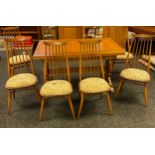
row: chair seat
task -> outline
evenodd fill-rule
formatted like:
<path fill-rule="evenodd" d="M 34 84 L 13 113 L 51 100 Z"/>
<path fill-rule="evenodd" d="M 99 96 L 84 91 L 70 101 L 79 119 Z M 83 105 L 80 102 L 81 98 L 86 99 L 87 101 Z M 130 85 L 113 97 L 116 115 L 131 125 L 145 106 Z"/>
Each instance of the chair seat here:
<path fill-rule="evenodd" d="M 121 60 L 126 60 L 128 55 L 128 51 L 127 53 L 126 51 L 124 55 L 117 55 L 116 59 Z M 129 59 L 133 59 L 134 58 L 133 54 L 129 53 Z"/>
<path fill-rule="evenodd" d="M 81 81 L 80 80 L 79 86 L 80 92 L 87 93 L 97 93 L 106 92 L 110 91 L 110 87 L 108 83 L 108 82 L 101 78 L 93 77 L 89 78 L 87 78 Z"/>
<path fill-rule="evenodd" d="M 135 38 L 135 33 L 130 31 L 128 31 L 128 38 L 130 39 Z"/>
<path fill-rule="evenodd" d="M 23 63 L 30 61 L 30 56 L 28 55 L 19 55 L 15 56 L 11 57 L 10 56 L 9 61 L 11 65 L 16 64 L 14 65 L 18 64 Z"/>
<path fill-rule="evenodd" d="M 72 91 L 72 87 L 70 83 L 70 82 L 63 80 L 51 80 L 53 81 L 49 81 L 44 84 L 41 88 L 40 93 L 41 96 L 47 97 L 58 96 L 62 96 L 69 95 L 71 94 L 73 90 Z"/>
<path fill-rule="evenodd" d="M 21 73 L 23 74 L 19 74 L 12 77 L 8 79 L 8 81 L 6 83 L 5 87 L 8 89 L 16 89 L 20 88 L 29 87 L 35 85 L 38 81 L 37 77 L 35 75 L 28 73 Z"/>
<path fill-rule="evenodd" d="M 128 69 L 124 69 L 121 73 L 120 76 L 125 79 L 130 80 L 136 81 L 139 82 L 149 82 L 150 80 L 150 75 L 144 70 L 132 68 L 126 68 Z"/>
<path fill-rule="evenodd" d="M 150 60 L 151 64 L 155 65 L 155 55 L 151 55 L 150 58 Z M 149 56 L 147 55 L 142 55 L 142 59 L 148 61 Z"/>

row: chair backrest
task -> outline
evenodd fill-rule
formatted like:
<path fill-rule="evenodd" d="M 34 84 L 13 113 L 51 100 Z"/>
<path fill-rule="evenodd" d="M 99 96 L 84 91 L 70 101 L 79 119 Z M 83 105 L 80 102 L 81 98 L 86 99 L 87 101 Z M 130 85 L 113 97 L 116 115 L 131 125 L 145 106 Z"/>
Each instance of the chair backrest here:
<path fill-rule="evenodd" d="M 19 35 L 20 35 L 19 28 L 20 27 L 4 27 L 6 28 L 1 28 L 3 36 L 5 37 L 3 38 L 13 38 Z"/>
<path fill-rule="evenodd" d="M 127 47 L 126 46 L 126 42 L 128 33 L 128 27 L 126 26 L 106 26 L 105 25 L 104 30 L 103 36 L 105 37 L 109 37 L 113 39 L 115 41 L 123 48 Z"/>
<path fill-rule="evenodd" d="M 148 73 L 150 69 L 150 59 L 152 47 L 152 37 L 153 37 L 152 35 L 144 34 L 135 34 L 135 37 L 133 38 L 129 38 L 128 41 L 128 50 L 131 55 L 132 53 L 134 57 L 133 59 L 129 59 L 129 54 L 126 61 L 126 63 L 125 68 L 130 67 L 134 67 L 139 68 L 143 66 L 144 65 L 146 65 L 142 62 L 147 62 L 147 64 L 145 68 L 147 68 Z"/>
<path fill-rule="evenodd" d="M 80 44 L 80 54 L 79 71 L 79 79 L 82 80 L 84 78 L 91 76 L 102 76 L 100 77 L 104 78 L 104 69 L 102 57 L 100 53 L 100 45 L 101 41 L 99 40 L 84 40 L 79 42 Z"/>
<path fill-rule="evenodd" d="M 45 41 L 44 43 L 46 47 L 45 57 L 44 66 L 44 82 L 48 81 L 49 80 L 57 79 L 61 79 L 70 81 L 70 76 L 69 61 L 67 56 L 66 55 L 66 42 L 58 41 Z"/>
<path fill-rule="evenodd" d="M 41 27 L 42 39 L 50 40 L 48 39 L 56 39 L 56 27 L 54 26 L 43 26 Z"/>
<path fill-rule="evenodd" d="M 27 38 L 22 37 L 22 39 L 19 38 L 5 39 L 5 44 L 7 56 L 8 70 L 9 77 L 13 75 L 16 74 L 24 72 L 29 72 L 35 74 L 34 69 L 34 67 L 32 61 L 32 46 L 31 48 L 28 44 L 27 46 Z M 15 72 L 11 75 L 10 73 L 11 69 L 12 70 Z"/>

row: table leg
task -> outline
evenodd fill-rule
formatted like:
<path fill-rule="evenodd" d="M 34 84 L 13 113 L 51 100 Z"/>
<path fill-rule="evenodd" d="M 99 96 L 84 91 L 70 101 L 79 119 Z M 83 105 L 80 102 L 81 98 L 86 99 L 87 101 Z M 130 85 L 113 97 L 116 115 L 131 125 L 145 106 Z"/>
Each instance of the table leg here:
<path fill-rule="evenodd" d="M 111 77 L 113 69 L 114 64 L 112 59 L 109 59 L 105 61 L 105 70 L 106 72 L 105 77 L 109 84 L 111 88 L 111 93 L 114 93 L 115 92 L 112 82 Z"/>

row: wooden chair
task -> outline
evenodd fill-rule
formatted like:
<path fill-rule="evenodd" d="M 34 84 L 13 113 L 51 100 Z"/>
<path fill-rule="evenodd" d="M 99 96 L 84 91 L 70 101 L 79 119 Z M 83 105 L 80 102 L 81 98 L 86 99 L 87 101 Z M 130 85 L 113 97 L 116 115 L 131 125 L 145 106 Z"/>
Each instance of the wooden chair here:
<path fill-rule="evenodd" d="M 78 118 L 79 118 L 83 107 L 84 99 L 84 95 L 91 94 L 99 94 L 97 93 L 105 94 L 107 99 L 108 104 L 110 109 L 110 113 L 112 113 L 112 107 L 109 94 L 110 90 L 110 87 L 108 83 L 104 79 L 104 67 L 102 57 L 100 54 L 100 40 L 91 40 L 93 41 L 87 40 L 89 41 L 82 41 L 78 42 L 80 43 L 81 52 L 79 68 L 79 77 L 80 81 L 79 86 L 79 90 L 81 99 L 80 100 L 80 104 L 78 114 Z"/>
<path fill-rule="evenodd" d="M 150 66 L 150 60 L 152 44 L 152 37 L 151 35 L 143 34 L 136 34 L 134 39 L 128 39 L 128 42 L 129 52 L 134 55 L 134 58 L 132 59 L 127 58 L 125 66 L 125 69 L 122 70 L 120 74 L 121 80 L 116 92 L 116 95 L 118 95 L 123 86 L 125 82 L 126 81 L 130 81 L 135 83 L 136 84 L 140 84 L 144 86 L 144 91 L 145 105 L 146 107 L 148 103 L 147 90 L 147 85 L 150 80 L 150 74 L 149 76 Z M 144 65 L 142 63 L 142 58 L 145 58 L 143 57 L 147 57 L 148 61 L 147 65 L 145 68 Z M 145 70 L 146 69 L 146 72 Z"/>
<path fill-rule="evenodd" d="M 43 26 L 41 27 L 42 39 L 47 40 L 52 39 L 56 39 L 56 27 L 54 26 Z"/>
<path fill-rule="evenodd" d="M 125 54 L 121 55 L 117 55 L 116 58 L 115 62 L 121 62 L 125 63 L 125 62 L 127 58 L 132 59 L 134 58 L 134 55 L 132 53 L 128 52 L 129 50 L 127 44 L 128 39 L 134 39 L 135 35 L 135 33 L 131 32 L 128 31 L 126 38 L 124 38 L 125 43 L 125 47 L 122 47 L 126 49 Z"/>
<path fill-rule="evenodd" d="M 40 90 L 40 94 L 42 98 L 40 112 L 40 120 L 42 120 L 42 117 L 44 108 L 45 100 L 50 98 L 55 97 L 66 96 L 69 103 L 69 106 L 72 113 L 73 118 L 75 119 L 75 114 L 73 104 L 71 99 L 71 95 L 73 91 L 72 88 L 72 86 L 70 82 L 70 76 L 69 63 L 68 59 L 65 54 L 66 50 L 66 42 L 54 41 L 46 41 L 48 42 L 44 42 L 44 43 L 46 47 L 46 54 L 44 64 L 44 84 L 41 88 Z"/>
<path fill-rule="evenodd" d="M 11 99 L 12 95 L 15 99 L 15 93 L 16 91 L 20 91 L 24 89 L 34 89 L 37 96 L 38 100 L 40 100 L 40 97 L 39 92 L 36 85 L 37 85 L 38 80 L 34 73 L 34 67 L 33 65 L 31 56 L 29 55 L 29 51 L 27 47 L 23 45 L 25 44 L 24 40 L 19 42 L 19 40 L 15 39 L 6 39 L 5 42 L 6 49 L 7 55 L 8 68 L 9 78 L 7 81 L 5 86 L 8 90 L 8 112 L 10 115 L 11 109 Z M 25 62 L 28 62 L 27 69 L 21 65 Z M 10 75 L 11 71 L 15 71 L 15 68 L 16 70 L 17 71 L 12 74 L 11 73 Z M 18 48 L 14 45 L 17 45 L 18 42 Z M 11 54 L 11 58 L 10 56 Z"/>
<path fill-rule="evenodd" d="M 8 75 L 9 77 L 13 76 L 13 75 L 18 73 L 19 70 L 19 68 L 25 69 L 23 68 L 32 69 L 33 66 L 32 61 L 32 52 L 33 44 L 30 45 L 26 43 L 30 40 L 27 40 L 27 37 L 20 37 L 18 38 L 14 38 L 13 40 L 9 40 L 9 43 L 7 38 L 6 40 L 7 44 L 5 44 L 7 49 L 6 51 L 7 55 L 8 71 Z M 34 67 L 32 71 L 33 73 L 34 75 Z M 12 46 L 11 44 L 12 42 Z M 16 71 L 17 73 L 15 73 Z"/>
<path fill-rule="evenodd" d="M 120 46 L 125 49 L 126 47 L 126 42 L 128 31 L 128 27 L 126 26 L 104 26 L 103 37 L 107 38 L 111 38 Z M 114 94 L 115 91 L 113 87 L 112 80 L 111 81 L 111 76 L 113 72 L 114 66 L 117 62 L 120 62 L 120 58 L 121 60 L 123 56 L 124 58 L 124 55 L 120 55 L 122 56 L 118 56 L 118 57 L 106 60 L 106 67 L 110 66 L 109 67 L 109 71 L 106 75 L 106 79 L 107 79 L 111 87 L 111 92 L 113 92 Z M 125 58 L 126 56 L 127 55 L 129 54 L 125 52 Z M 121 61 L 122 63 L 122 60 Z"/>
<path fill-rule="evenodd" d="M 1 28 L 2 32 L 4 38 L 13 38 L 19 35 L 20 35 L 19 28 L 20 27 L 3 27 L 5 28 Z"/>
<path fill-rule="evenodd" d="M 122 62 L 123 60 L 123 63 L 125 59 L 126 60 L 129 53 L 128 52 L 126 48 L 126 44 L 128 36 L 133 37 L 135 37 L 130 33 L 128 33 L 128 27 L 126 26 L 105 26 L 104 29 L 104 37 L 109 37 L 111 38 L 116 42 L 123 48 L 126 49 L 126 50 L 125 54 L 121 55 L 118 55 L 116 58 L 115 62 Z M 129 56 L 130 60 L 131 58 L 132 60 L 133 56 L 131 53 Z"/>

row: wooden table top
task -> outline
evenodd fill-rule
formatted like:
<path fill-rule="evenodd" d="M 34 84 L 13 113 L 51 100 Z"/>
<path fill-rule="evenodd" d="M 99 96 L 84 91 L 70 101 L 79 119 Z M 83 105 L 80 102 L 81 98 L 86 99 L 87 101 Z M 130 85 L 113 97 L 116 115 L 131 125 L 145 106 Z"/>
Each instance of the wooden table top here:
<path fill-rule="evenodd" d="M 101 39 L 101 47 L 100 45 L 101 53 L 102 55 L 108 57 L 124 54 L 125 50 L 122 48 L 114 41 L 110 38 L 105 38 Z M 79 56 L 80 54 L 80 46 L 79 41 L 82 40 L 91 40 L 89 39 L 67 39 L 63 40 L 58 40 L 61 41 L 66 41 L 66 49 L 67 49 L 66 53 L 68 57 L 74 58 Z M 46 40 L 40 40 L 34 53 L 33 58 L 34 59 L 44 59 L 45 57 L 45 48 L 44 41 Z M 57 40 L 53 40 L 51 41 L 55 41 Z"/>

